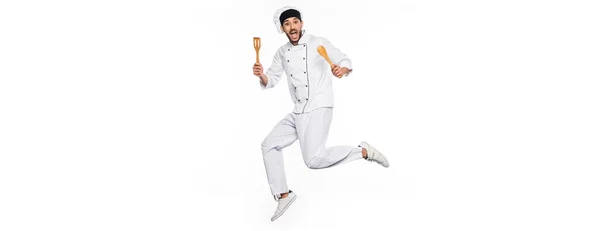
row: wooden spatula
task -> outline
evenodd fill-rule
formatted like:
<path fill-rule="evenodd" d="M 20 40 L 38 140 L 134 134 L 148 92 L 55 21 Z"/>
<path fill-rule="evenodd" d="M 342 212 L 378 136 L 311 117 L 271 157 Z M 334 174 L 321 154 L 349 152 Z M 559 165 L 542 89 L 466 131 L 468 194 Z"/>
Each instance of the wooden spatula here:
<path fill-rule="evenodd" d="M 318 53 L 325 58 L 328 63 L 330 64 L 331 68 L 333 68 L 333 64 L 329 57 L 328 56 L 326 49 L 321 45 L 319 45 L 317 49 Z"/>
<path fill-rule="evenodd" d="M 254 37 L 253 39 L 255 51 L 256 51 L 256 63 L 260 63 L 259 58 L 259 51 L 261 47 L 261 41 L 259 37 Z"/>

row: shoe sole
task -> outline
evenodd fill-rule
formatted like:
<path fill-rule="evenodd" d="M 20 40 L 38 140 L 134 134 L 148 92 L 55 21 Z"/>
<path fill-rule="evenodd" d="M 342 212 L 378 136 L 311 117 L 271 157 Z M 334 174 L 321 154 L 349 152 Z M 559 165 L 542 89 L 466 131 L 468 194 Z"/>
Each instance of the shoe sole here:
<path fill-rule="evenodd" d="M 291 199 L 290 203 L 289 203 L 283 208 L 282 212 L 277 215 L 276 216 L 271 218 L 271 221 L 273 221 L 277 219 L 282 215 L 283 215 L 292 203 L 296 200 L 297 196 L 296 195 Z"/>

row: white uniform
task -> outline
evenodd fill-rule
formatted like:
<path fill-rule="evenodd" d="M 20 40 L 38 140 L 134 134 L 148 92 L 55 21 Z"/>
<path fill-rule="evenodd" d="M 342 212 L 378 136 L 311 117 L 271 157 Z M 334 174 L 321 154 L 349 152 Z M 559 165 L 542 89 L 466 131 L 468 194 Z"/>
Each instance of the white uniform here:
<path fill-rule="evenodd" d="M 317 46 L 322 45 L 326 48 L 328 55 L 332 62 L 342 67 L 352 68 L 349 58 L 324 38 L 303 33 L 296 47 L 289 42 L 279 48 L 274 56 L 272 64 L 265 74 L 267 76 L 268 82 L 266 86 L 260 85 L 264 89 L 272 88 L 278 83 L 285 70 L 291 98 L 294 104 L 293 111 L 280 121 L 265 138 L 261 145 L 268 181 L 272 194 L 276 196 L 289 191 L 286 180 L 283 163 L 282 149 L 299 140 L 304 161 L 307 166 L 314 169 L 325 168 L 360 159 L 362 155 L 362 148 L 355 146 L 339 146 L 326 148 L 325 146 L 332 117 L 334 103 L 333 99 L 332 78 L 331 69 L 328 63 L 317 51 Z"/>

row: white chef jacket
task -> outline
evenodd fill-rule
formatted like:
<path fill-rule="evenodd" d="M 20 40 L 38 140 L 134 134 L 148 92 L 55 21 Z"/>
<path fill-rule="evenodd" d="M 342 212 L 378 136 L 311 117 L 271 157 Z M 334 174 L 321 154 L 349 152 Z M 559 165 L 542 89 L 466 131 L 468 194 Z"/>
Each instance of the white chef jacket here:
<path fill-rule="evenodd" d="M 305 113 L 321 107 L 333 107 L 334 104 L 333 99 L 332 78 L 335 78 L 331 72 L 331 68 L 326 60 L 318 53 L 317 48 L 320 45 L 324 46 L 331 61 L 341 67 L 345 67 L 352 70 L 351 60 L 343 53 L 331 44 L 327 39 L 304 33 L 295 46 L 288 42 L 279 48 L 273 58 L 272 64 L 265 74 L 268 80 L 266 87 L 261 84 L 262 89 L 268 89 L 274 87 L 279 81 L 284 71 L 286 72 L 288 86 L 291 98 L 294 104 L 293 112 L 298 113 Z"/>

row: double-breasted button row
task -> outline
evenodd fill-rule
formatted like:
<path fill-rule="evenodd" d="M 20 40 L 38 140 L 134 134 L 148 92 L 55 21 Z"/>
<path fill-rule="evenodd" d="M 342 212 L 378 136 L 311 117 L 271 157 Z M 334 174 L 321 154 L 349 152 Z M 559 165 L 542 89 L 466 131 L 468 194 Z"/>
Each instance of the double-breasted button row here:
<path fill-rule="evenodd" d="M 303 47 L 306 47 L 305 43 L 304 45 L 303 43 Z M 289 47 L 288 50 L 289 51 L 290 51 Z"/>
<path fill-rule="evenodd" d="M 291 77 L 293 77 L 293 74 L 290 74 Z M 302 72 L 305 74 L 306 74 L 306 71 Z"/>

